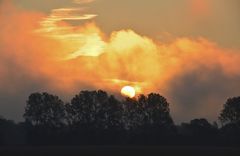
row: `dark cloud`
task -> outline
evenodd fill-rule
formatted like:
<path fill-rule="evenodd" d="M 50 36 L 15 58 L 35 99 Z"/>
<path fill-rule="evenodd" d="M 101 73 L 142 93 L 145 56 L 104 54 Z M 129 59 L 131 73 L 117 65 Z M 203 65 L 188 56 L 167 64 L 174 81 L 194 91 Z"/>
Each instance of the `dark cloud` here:
<path fill-rule="evenodd" d="M 240 95 L 240 76 L 230 76 L 225 74 L 223 70 L 219 67 L 212 69 L 207 68 L 203 67 L 199 67 L 193 71 L 190 71 L 186 73 L 182 73 L 181 75 L 176 76 L 170 85 L 170 89 L 168 93 L 169 97 L 169 100 L 173 103 L 172 108 L 172 114 L 177 122 L 183 121 L 187 121 L 193 118 L 205 117 L 212 121 L 217 120 L 217 116 L 218 116 L 227 98 L 234 96 Z"/>
<path fill-rule="evenodd" d="M 7 80 L 5 78 L 4 84 L 0 84 L 0 114 L 9 119 L 13 119 L 17 121 L 21 121 L 24 110 L 25 104 L 26 106 L 26 101 L 30 93 L 34 92 L 47 90 L 45 87 L 46 84 L 47 86 L 47 82 L 46 82 L 40 78 L 37 80 L 31 79 L 29 75 L 19 68 L 13 64 L 8 64 L 8 74 L 4 76 L 6 76 Z"/>

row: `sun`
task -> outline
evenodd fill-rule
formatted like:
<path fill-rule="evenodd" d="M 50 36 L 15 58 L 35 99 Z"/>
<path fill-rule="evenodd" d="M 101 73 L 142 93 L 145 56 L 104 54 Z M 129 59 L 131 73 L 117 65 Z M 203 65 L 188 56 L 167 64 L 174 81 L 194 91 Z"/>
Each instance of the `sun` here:
<path fill-rule="evenodd" d="M 133 98 L 135 96 L 136 92 L 134 88 L 130 86 L 124 86 L 121 90 L 121 94 L 124 96 L 131 98 Z"/>

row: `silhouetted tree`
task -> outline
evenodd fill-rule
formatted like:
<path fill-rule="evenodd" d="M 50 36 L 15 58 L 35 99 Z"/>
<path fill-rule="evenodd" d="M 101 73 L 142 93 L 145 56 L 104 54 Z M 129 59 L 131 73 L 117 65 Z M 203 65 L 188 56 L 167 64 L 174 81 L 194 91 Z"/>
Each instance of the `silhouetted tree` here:
<path fill-rule="evenodd" d="M 109 97 L 107 93 L 101 90 L 97 91 L 82 91 L 71 100 L 71 103 L 66 105 L 67 117 L 68 121 L 70 125 L 76 125 L 95 128 L 98 129 L 106 129 L 120 127 L 121 125 L 121 115 L 122 108 L 120 102 L 113 96 Z"/>
<path fill-rule="evenodd" d="M 208 136 L 216 134 L 217 130 L 217 127 L 216 126 L 209 123 L 206 119 L 202 118 L 200 119 L 194 119 L 189 122 L 191 123 L 184 123 L 183 122 L 182 127 L 185 131 L 185 135 L 190 136 L 188 135 L 192 136 L 192 135 L 201 137 L 203 136 L 207 136 L 208 138 Z"/>
<path fill-rule="evenodd" d="M 240 97 L 232 97 L 234 98 L 229 98 L 225 104 L 224 103 L 224 107 L 219 117 L 220 121 L 224 124 L 231 123 L 239 123 L 240 121 Z"/>
<path fill-rule="evenodd" d="M 156 144 L 159 142 L 166 142 L 167 138 L 169 141 L 169 136 L 175 134 L 175 127 L 172 119 L 170 115 L 169 103 L 167 101 L 162 95 L 152 93 L 146 96 L 142 94 L 136 98 L 126 98 L 123 102 L 124 110 L 123 119 L 125 127 L 128 132 L 128 139 L 130 139 L 128 142 L 135 144 Z"/>
<path fill-rule="evenodd" d="M 124 128 L 128 130 L 136 129 L 137 128 L 142 125 L 143 117 L 143 110 L 138 103 L 137 99 L 135 98 L 126 98 L 123 102 L 123 110 L 124 108 L 123 118 Z"/>
<path fill-rule="evenodd" d="M 29 145 L 37 144 L 46 145 L 63 145 L 82 144 L 86 145 L 101 144 L 119 144 L 170 145 L 221 145 L 240 145 L 240 97 L 236 97 L 228 99 L 224 106 L 219 118 L 224 125 L 219 129 L 216 122 L 211 125 L 207 120 L 203 118 L 191 120 L 189 123 L 182 123 L 181 126 L 175 126 L 170 114 L 169 104 L 165 98 L 159 94 L 152 93 L 147 95 L 140 95 L 135 98 L 127 98 L 121 101 L 117 100 L 113 95 L 109 96 L 105 91 L 99 90 L 97 91 L 82 91 L 72 98 L 71 102 L 65 105 L 61 99 L 57 96 L 46 93 L 34 93 L 29 96 L 24 114 L 25 122 L 17 124 L 10 120 L 0 117 L 0 145 L 23 145 L 27 143 Z"/>
<path fill-rule="evenodd" d="M 121 104 L 114 96 L 110 96 L 105 92 L 101 90 L 96 91 L 82 91 L 71 100 L 72 103 L 66 104 L 67 120 L 70 127 L 71 135 L 70 137 L 75 144 L 81 142 L 87 144 L 99 144 L 109 142 L 116 142 L 115 140 L 121 136 L 118 135 L 122 128 L 122 123 L 121 119 L 122 115 L 122 108 Z"/>
<path fill-rule="evenodd" d="M 158 94 L 156 94 L 152 93 L 148 95 L 147 99 L 146 98 L 142 98 L 147 100 L 141 100 L 142 99 L 140 96 L 139 101 L 139 103 L 144 102 L 145 102 L 145 108 L 144 106 L 147 115 L 145 119 L 147 119 L 145 122 L 147 121 L 147 123 L 152 125 L 161 126 L 169 125 L 173 124 L 173 121 L 170 115 L 169 103 L 167 101 L 164 97 Z"/>
<path fill-rule="evenodd" d="M 52 128 L 56 128 L 61 127 L 64 123 L 65 112 L 64 108 L 64 104 L 62 100 L 60 100 L 58 96 L 56 96 L 46 93 L 34 93 L 30 95 L 25 108 L 25 112 L 23 116 L 24 116 L 25 120 L 35 126 L 42 126 Z"/>
<path fill-rule="evenodd" d="M 0 117 L 0 145 L 22 145 L 26 143 L 25 140 L 26 134 L 23 127 L 22 128 L 21 124 L 15 124 L 14 121 L 5 119 L 6 118 Z"/>
<path fill-rule="evenodd" d="M 225 139 L 224 140 L 223 142 L 227 145 L 233 144 L 235 145 L 239 145 L 240 143 L 240 104 L 240 97 L 232 97 L 234 98 L 229 98 L 225 104 L 224 103 L 224 107 L 220 114 L 219 119 L 223 125 L 220 130 L 221 138 Z"/>
<path fill-rule="evenodd" d="M 135 128 L 143 126 L 147 126 L 162 127 L 170 125 L 174 124 L 173 123 L 173 121 L 170 115 L 169 103 L 167 101 L 164 97 L 158 94 L 154 94 L 152 93 L 147 96 L 141 95 L 136 99 L 132 99 L 128 98 L 124 101 L 124 111 L 125 109 L 124 117 L 127 129 L 128 128 Z"/>
<path fill-rule="evenodd" d="M 123 110 L 122 104 L 113 96 L 111 95 L 108 99 L 107 105 L 104 107 L 106 107 L 103 113 L 105 113 L 105 121 L 107 124 L 107 128 L 111 129 L 114 128 L 112 129 L 119 128 L 123 128 L 122 118 Z"/>

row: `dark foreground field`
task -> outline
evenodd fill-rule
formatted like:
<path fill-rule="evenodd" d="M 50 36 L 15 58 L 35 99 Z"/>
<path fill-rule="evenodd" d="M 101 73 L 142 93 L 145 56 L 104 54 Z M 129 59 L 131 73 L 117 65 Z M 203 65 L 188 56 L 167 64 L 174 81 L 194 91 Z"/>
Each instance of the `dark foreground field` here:
<path fill-rule="evenodd" d="M 0 147 L 0 156 L 16 155 L 33 156 L 55 156 L 53 155 L 62 156 L 107 156 L 124 155 L 131 156 L 135 155 L 140 156 L 156 156 L 154 155 L 163 156 L 229 156 L 233 155 L 236 156 L 240 156 L 240 148 L 236 147 L 194 147 L 190 146 L 174 147 L 169 147 L 147 146 L 101 146 L 97 147 L 89 146 L 82 147 L 72 146 L 68 147 L 64 146 L 54 146 L 49 147 Z"/>

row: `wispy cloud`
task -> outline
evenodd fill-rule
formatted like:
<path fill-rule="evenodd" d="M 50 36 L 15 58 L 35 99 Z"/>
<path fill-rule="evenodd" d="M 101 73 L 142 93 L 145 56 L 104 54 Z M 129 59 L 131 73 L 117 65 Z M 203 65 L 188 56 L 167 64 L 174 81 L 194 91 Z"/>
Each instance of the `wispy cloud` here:
<path fill-rule="evenodd" d="M 50 19 L 58 21 L 65 20 L 80 20 L 91 19 L 95 17 L 97 15 L 93 14 L 83 14 L 83 10 L 85 9 L 79 8 L 62 8 L 58 9 L 53 9 L 51 15 L 49 17 Z"/>
<path fill-rule="evenodd" d="M 90 20 L 95 18 L 98 15 L 94 14 L 88 14 L 83 12 L 85 12 L 85 8 L 76 8 L 68 7 L 70 8 L 65 8 L 53 9 L 48 17 L 44 18 L 40 23 L 42 27 L 34 31 L 44 36 L 46 36 L 71 44 L 68 46 L 72 46 L 76 48 L 64 59 L 71 59 L 81 55 L 84 56 L 97 56 L 100 54 L 104 44 L 100 37 L 95 30 L 93 31 L 89 29 L 88 31 L 84 31 L 77 29 L 80 27 L 71 25 L 69 22 L 74 21 Z M 84 3 L 89 3 L 93 1 L 75 1 L 73 2 L 81 4 Z M 91 45 L 96 45 L 95 47 Z"/>
<path fill-rule="evenodd" d="M 37 31 L 40 32 L 45 33 L 50 35 L 53 34 L 58 34 L 60 38 L 62 34 L 63 35 L 70 35 L 68 34 L 67 34 L 67 30 L 74 29 L 72 26 L 66 24 L 64 25 L 58 24 L 61 22 L 75 20 L 87 20 L 95 18 L 98 15 L 94 14 L 84 14 L 82 8 L 61 8 L 59 9 L 53 9 L 51 13 L 48 17 L 44 18 L 40 23 L 42 27 Z"/>

